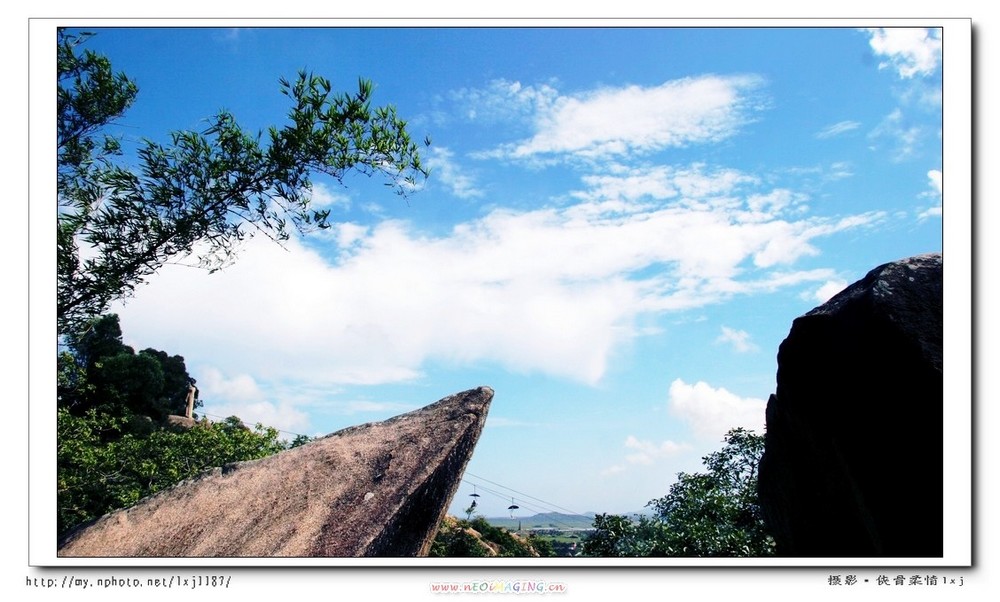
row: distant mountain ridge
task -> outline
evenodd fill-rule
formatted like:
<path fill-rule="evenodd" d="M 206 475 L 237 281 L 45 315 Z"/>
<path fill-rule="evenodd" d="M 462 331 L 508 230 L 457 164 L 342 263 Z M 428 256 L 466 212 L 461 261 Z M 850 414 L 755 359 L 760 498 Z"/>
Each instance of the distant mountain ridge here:
<path fill-rule="evenodd" d="M 487 517 L 486 520 L 492 525 L 506 528 L 510 530 L 517 530 L 519 526 L 523 530 L 556 529 L 556 530 L 587 529 L 593 528 L 593 520 L 597 513 L 590 512 L 580 515 L 569 514 L 554 512 L 548 512 L 522 517 Z"/>

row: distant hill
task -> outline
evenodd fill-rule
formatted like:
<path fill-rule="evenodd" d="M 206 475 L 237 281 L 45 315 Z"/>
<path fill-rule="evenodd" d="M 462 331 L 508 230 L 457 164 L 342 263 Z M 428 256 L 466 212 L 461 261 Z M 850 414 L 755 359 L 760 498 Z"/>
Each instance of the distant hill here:
<path fill-rule="evenodd" d="M 541 530 L 545 529 L 568 530 L 584 530 L 593 528 L 593 519 L 596 513 L 587 513 L 583 515 L 577 515 L 551 512 L 549 513 L 542 513 L 526 517 L 489 517 L 485 519 L 492 525 L 506 528 L 510 530 L 517 530 L 519 526 L 523 530 Z"/>

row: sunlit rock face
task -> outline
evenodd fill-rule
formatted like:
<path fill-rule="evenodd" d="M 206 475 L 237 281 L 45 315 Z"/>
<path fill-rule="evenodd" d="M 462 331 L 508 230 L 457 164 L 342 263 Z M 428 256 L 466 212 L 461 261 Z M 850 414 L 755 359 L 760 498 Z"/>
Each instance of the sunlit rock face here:
<path fill-rule="evenodd" d="M 483 428 L 494 390 L 483 387 L 452 395 L 421 409 L 383 421 L 348 428 L 307 444 L 264 459 L 226 465 L 150 497 L 131 508 L 117 511 L 69 534 L 58 549 L 61 557 L 404 557 L 425 555 L 454 495 Z"/>
<path fill-rule="evenodd" d="M 777 390 L 769 399 L 766 414 L 766 446 L 759 473 L 759 492 L 766 521 L 781 555 L 804 557 L 935 557 L 943 555 L 943 413 L 947 410 L 942 390 L 943 262 L 940 253 L 916 256 L 880 266 L 821 306 L 796 319 L 778 352 Z"/>

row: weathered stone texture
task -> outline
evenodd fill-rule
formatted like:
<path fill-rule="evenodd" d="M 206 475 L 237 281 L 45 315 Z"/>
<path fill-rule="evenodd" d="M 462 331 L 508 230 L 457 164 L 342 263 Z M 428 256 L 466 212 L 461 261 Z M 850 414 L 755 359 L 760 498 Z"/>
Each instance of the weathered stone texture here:
<path fill-rule="evenodd" d="M 766 448 L 759 471 L 759 491 L 766 521 L 781 555 L 805 557 L 934 557 L 943 555 L 943 262 L 940 254 L 928 254 L 882 265 L 823 305 L 795 320 L 778 353 L 777 389 L 767 404 Z"/>
<path fill-rule="evenodd" d="M 348 428 L 307 444 L 264 459 L 224 466 L 150 497 L 131 508 L 111 513 L 65 537 L 57 554 L 62 557 L 400 557 L 425 555 L 454 495 L 484 425 L 494 391 L 486 386 L 442 399 L 426 407 L 385 421 Z"/>

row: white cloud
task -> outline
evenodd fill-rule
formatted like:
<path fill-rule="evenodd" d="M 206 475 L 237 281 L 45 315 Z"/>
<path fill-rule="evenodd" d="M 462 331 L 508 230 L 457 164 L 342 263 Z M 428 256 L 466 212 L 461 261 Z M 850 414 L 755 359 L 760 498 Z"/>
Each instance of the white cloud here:
<path fill-rule="evenodd" d="M 669 81 L 654 87 L 629 86 L 618 88 L 604 88 L 574 96 L 553 96 L 549 87 L 541 102 L 536 102 L 533 95 L 531 107 L 536 110 L 533 136 L 505 147 L 502 154 L 518 158 L 530 158 L 536 155 L 571 153 L 578 156 L 599 157 L 649 152 L 661 149 L 722 140 L 731 136 L 750 119 L 749 114 L 755 107 L 750 93 L 761 85 L 761 80 L 753 76 L 707 76 Z"/>
<path fill-rule="evenodd" d="M 670 383 L 668 406 L 671 412 L 689 424 L 697 436 L 705 440 L 721 440 L 726 432 L 732 428 L 741 427 L 761 433 L 764 429 L 766 400 L 751 398 L 742 398 L 722 388 L 714 388 L 702 381 L 689 385 L 679 378 Z"/>
<path fill-rule="evenodd" d="M 206 403 L 202 410 L 212 421 L 218 421 L 230 416 L 238 416 L 244 424 L 251 428 L 257 424 L 278 429 L 280 439 L 289 439 L 299 434 L 306 434 L 310 423 L 308 415 L 292 404 L 267 401 L 243 403 Z"/>
<path fill-rule="evenodd" d="M 601 476 L 610 476 L 622 473 L 626 471 L 627 467 L 620 464 L 616 464 L 602 470 L 600 473 Z"/>
<path fill-rule="evenodd" d="M 626 456 L 626 462 L 630 464 L 636 464 L 649 465 L 662 458 L 673 457 L 689 450 L 690 446 L 686 444 L 680 444 L 673 441 L 664 441 L 660 443 L 655 443 L 648 441 L 640 440 L 629 434 L 624 444 L 627 449 L 634 451 Z"/>
<path fill-rule="evenodd" d="M 918 216 L 921 220 L 934 217 L 935 218 L 940 218 L 942 215 L 942 206 L 934 206 L 926 209 L 920 212 Z"/>
<path fill-rule="evenodd" d="M 120 312 L 124 332 L 157 348 L 183 350 L 186 356 L 230 374 L 252 373 L 258 382 L 271 383 L 289 379 L 327 385 L 397 382 L 419 377 L 429 361 L 457 365 L 491 361 L 515 372 L 547 374 L 592 384 L 602 380 L 616 351 L 645 332 L 640 317 L 708 305 L 732 298 L 832 278 L 829 270 L 796 271 L 790 267 L 799 257 L 814 254 L 813 239 L 873 223 L 880 216 L 871 213 L 833 221 L 818 218 L 790 220 L 783 214 L 796 200 L 783 191 L 736 194 L 747 179 L 728 171 L 712 185 L 712 174 L 695 169 L 678 171 L 664 181 L 679 191 L 711 192 L 716 196 L 657 203 L 618 202 L 605 198 L 608 182 L 597 183 L 605 192 L 592 194 L 596 199 L 564 207 L 521 211 L 498 209 L 481 218 L 457 225 L 448 235 L 431 237 L 400 221 L 384 221 L 369 228 L 342 224 L 334 228 L 339 251 L 334 262 L 294 238 L 283 249 L 260 236 L 250 241 L 236 264 L 214 275 L 167 265 Z"/>
<path fill-rule="evenodd" d="M 334 239 L 342 249 L 347 249 L 352 247 L 363 240 L 369 231 L 369 227 L 351 223 L 342 223 L 332 224 L 331 227 Z"/>
<path fill-rule="evenodd" d="M 452 194 L 463 199 L 479 197 L 483 196 L 483 192 L 476 187 L 475 182 L 471 175 L 464 171 L 455 163 L 453 153 L 446 148 L 437 147 L 432 150 L 425 163 L 432 171 L 432 177 L 440 182 L 450 190 Z"/>
<path fill-rule="evenodd" d="M 939 218 L 942 216 L 942 172 L 939 170 L 931 170 L 927 173 L 930 190 L 921 194 L 921 197 L 935 200 L 936 204 L 920 211 L 918 215 L 918 219 Z"/>
<path fill-rule="evenodd" d="M 218 421 L 230 416 L 237 416 L 250 427 L 258 423 L 296 434 L 300 433 L 307 429 L 309 423 L 308 416 L 298 408 L 292 400 L 283 398 L 280 391 L 275 396 L 270 396 L 262 390 L 254 377 L 244 373 L 228 376 L 216 367 L 203 365 L 195 367 L 190 370 L 197 377 L 198 397 L 204 407 L 196 409 L 196 413 L 208 416 L 211 420 Z"/>
<path fill-rule="evenodd" d="M 825 178 L 828 180 L 838 180 L 850 177 L 854 175 L 851 163 L 842 161 L 830 164 L 829 168 L 826 172 Z"/>
<path fill-rule="evenodd" d="M 327 185 L 321 182 L 312 182 L 311 204 L 316 208 L 329 208 L 334 207 L 345 208 L 349 208 L 351 203 L 350 199 L 344 191 L 332 189 Z"/>
<path fill-rule="evenodd" d="M 668 440 L 657 443 L 646 440 L 641 440 L 632 435 L 628 435 L 624 443 L 627 452 L 624 459 L 624 463 L 618 463 L 601 470 L 600 476 L 610 476 L 623 473 L 636 466 L 651 466 L 658 463 L 662 460 L 675 458 L 692 450 L 692 446 L 685 443 L 679 443 Z"/>
<path fill-rule="evenodd" d="M 855 121 L 842 121 L 825 128 L 815 135 L 816 137 L 822 139 L 838 136 L 839 135 L 859 128 L 861 124 Z"/>
<path fill-rule="evenodd" d="M 837 279 L 827 281 L 810 295 L 805 298 L 816 301 L 820 304 L 826 303 L 830 299 L 838 293 L 845 289 L 849 284 L 846 280 Z"/>
<path fill-rule="evenodd" d="M 871 47 L 876 55 L 887 58 L 878 68 L 894 68 L 902 79 L 908 79 L 918 75 L 925 76 L 934 73 L 940 64 L 942 45 L 940 29 L 931 29 L 895 27 L 869 29 Z"/>
<path fill-rule="evenodd" d="M 939 170 L 930 170 L 927 174 L 929 180 L 929 184 L 932 189 L 933 194 L 940 198 L 942 191 L 942 172 Z"/>
<path fill-rule="evenodd" d="M 736 352 L 741 353 L 746 353 L 760 349 L 750 341 L 750 335 L 746 331 L 733 329 L 723 325 L 721 328 L 722 333 L 716 340 L 717 343 L 726 343 L 731 345 Z"/>
<path fill-rule="evenodd" d="M 753 194 L 748 197 L 747 204 L 750 210 L 757 213 L 762 213 L 765 218 L 771 217 L 780 213 L 790 206 L 796 203 L 803 202 L 806 198 L 802 195 L 797 195 L 786 189 L 777 189 L 765 194 Z"/>
<path fill-rule="evenodd" d="M 247 374 L 240 374 L 234 377 L 226 377 L 218 368 L 202 366 L 198 371 L 197 386 L 199 390 L 199 399 L 216 398 L 234 402 L 262 401 L 265 397 L 253 377 Z"/>

